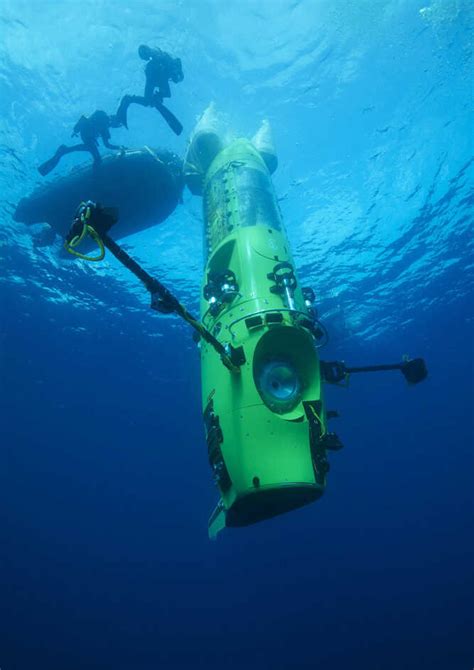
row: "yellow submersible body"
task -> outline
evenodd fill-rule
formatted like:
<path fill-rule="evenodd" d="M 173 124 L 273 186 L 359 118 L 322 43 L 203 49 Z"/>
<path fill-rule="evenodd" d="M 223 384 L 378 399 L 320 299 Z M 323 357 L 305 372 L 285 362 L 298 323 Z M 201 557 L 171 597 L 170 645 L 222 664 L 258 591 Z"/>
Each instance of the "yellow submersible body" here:
<path fill-rule="evenodd" d="M 221 498 L 209 522 L 209 533 L 212 538 L 222 528 L 248 525 L 300 507 L 318 499 L 324 492 L 328 467 L 326 452 L 328 435 L 319 360 L 316 346 L 323 333 L 314 318 L 312 291 L 300 285 L 269 171 L 276 167 L 276 155 L 259 149 L 247 139 L 239 139 L 224 147 L 215 132 L 196 132 L 190 145 L 185 166 L 191 191 L 203 197 L 205 267 L 200 305 L 202 322 L 219 341 L 239 351 L 242 361 L 239 371 L 231 371 L 223 365 L 218 354 L 207 342 L 201 340 L 202 397 L 209 461 Z"/>

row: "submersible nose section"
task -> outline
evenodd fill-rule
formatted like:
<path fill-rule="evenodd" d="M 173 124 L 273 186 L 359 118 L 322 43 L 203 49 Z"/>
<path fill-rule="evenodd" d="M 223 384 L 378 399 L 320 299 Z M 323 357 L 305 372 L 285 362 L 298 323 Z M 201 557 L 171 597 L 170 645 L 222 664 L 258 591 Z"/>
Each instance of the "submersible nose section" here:
<path fill-rule="evenodd" d="M 201 317 L 206 327 L 221 341 L 241 350 L 242 362 L 239 372 L 231 372 L 223 366 L 218 354 L 205 342 L 201 340 L 202 393 L 209 461 L 221 499 L 209 522 L 209 533 L 212 538 L 223 527 L 245 526 L 300 507 L 318 499 L 324 492 L 328 467 L 324 438 L 327 432 L 319 361 L 315 343 L 318 333 L 314 326 L 313 313 L 299 282 L 267 165 L 276 167 L 276 160 L 269 160 L 250 142 L 241 138 L 224 149 L 216 139 L 215 133 L 209 133 L 209 154 L 206 158 L 206 133 L 199 132 L 191 143 L 188 156 L 196 156 L 198 146 L 201 163 L 207 164 L 198 192 L 203 192 L 204 240 L 206 261 L 201 302 Z M 193 164 L 193 185 L 197 183 Z"/>

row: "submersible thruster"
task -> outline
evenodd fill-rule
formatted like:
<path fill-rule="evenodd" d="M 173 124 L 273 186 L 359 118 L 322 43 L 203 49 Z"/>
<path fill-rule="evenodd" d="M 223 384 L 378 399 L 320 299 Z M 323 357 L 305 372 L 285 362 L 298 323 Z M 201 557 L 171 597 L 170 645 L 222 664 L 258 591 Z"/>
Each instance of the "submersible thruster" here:
<path fill-rule="evenodd" d="M 211 538 L 224 526 L 244 526 L 302 506 L 318 499 L 324 492 L 328 467 L 326 452 L 328 445 L 338 447 L 338 438 L 328 432 L 319 360 L 316 345 L 324 334 L 314 317 L 312 290 L 301 287 L 269 171 L 276 167 L 276 156 L 265 146 L 262 152 L 247 139 L 239 139 L 224 147 L 216 133 L 202 131 L 196 133 L 190 147 L 185 168 L 191 190 L 203 197 L 205 267 L 201 297 L 201 320 L 208 330 L 223 343 L 228 342 L 242 357 L 239 372 L 229 372 L 212 346 L 201 342 L 202 396 L 209 462 L 222 499 L 208 522 Z"/>

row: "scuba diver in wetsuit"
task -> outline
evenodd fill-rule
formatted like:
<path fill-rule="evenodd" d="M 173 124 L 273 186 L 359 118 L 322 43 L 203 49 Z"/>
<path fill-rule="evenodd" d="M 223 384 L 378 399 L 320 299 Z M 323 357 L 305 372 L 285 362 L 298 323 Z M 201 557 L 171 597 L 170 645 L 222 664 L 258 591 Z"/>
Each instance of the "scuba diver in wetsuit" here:
<path fill-rule="evenodd" d="M 82 116 L 75 125 L 72 135 L 74 137 L 80 134 L 83 143 L 71 146 L 61 145 L 57 150 L 53 157 L 38 167 L 38 171 L 44 176 L 50 172 L 56 167 L 63 156 L 69 153 L 86 151 L 92 154 L 95 167 L 101 163 L 101 157 L 99 152 L 97 139 L 100 137 L 105 147 L 114 150 L 122 150 L 125 148 L 110 143 L 109 127 L 119 127 L 121 124 L 117 121 L 115 117 L 109 117 L 104 111 L 96 110 L 90 117 Z"/>
<path fill-rule="evenodd" d="M 169 84 L 170 80 L 177 84 L 184 79 L 181 59 L 175 58 L 158 48 L 151 48 L 146 45 L 140 45 L 138 51 L 140 58 L 147 61 L 145 69 L 146 82 L 144 96 L 125 95 L 121 101 L 116 116 L 117 121 L 127 128 L 127 113 L 129 105 L 133 103 L 149 107 L 155 107 L 161 114 L 175 134 L 179 135 L 182 131 L 182 125 L 174 115 L 162 104 L 164 98 L 171 98 L 171 93 Z"/>

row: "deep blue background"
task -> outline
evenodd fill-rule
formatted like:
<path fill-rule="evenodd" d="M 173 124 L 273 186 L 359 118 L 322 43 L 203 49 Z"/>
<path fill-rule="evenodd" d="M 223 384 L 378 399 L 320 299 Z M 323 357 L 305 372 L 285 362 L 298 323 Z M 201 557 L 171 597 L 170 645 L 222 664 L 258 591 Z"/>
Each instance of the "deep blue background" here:
<path fill-rule="evenodd" d="M 472 5 L 456 0 L 364 2 L 146 2 L 42 2 L 5 2 L 2 11 L 2 194 L 1 362 L 0 533 L 0 670 L 167 669 L 266 669 L 462 670 L 472 668 L 473 555 L 472 182 L 470 100 Z M 326 495 L 310 507 L 246 529 L 225 531 L 214 544 L 207 539 L 207 518 L 217 499 L 208 468 L 200 407 L 199 357 L 186 326 L 147 311 L 147 297 L 112 261 L 95 268 L 61 257 L 59 241 L 51 248 L 41 246 L 39 231 L 11 222 L 14 204 L 36 184 L 35 166 L 68 137 L 78 115 L 101 106 L 112 108 L 124 92 L 143 84 L 135 47 L 141 42 L 160 45 L 182 55 L 186 81 L 174 90 L 170 105 L 190 131 L 195 118 L 213 98 L 235 132 L 250 135 L 264 116 L 271 119 L 281 158 L 275 184 L 303 282 L 314 286 L 331 341 L 321 357 L 356 364 L 399 361 L 404 353 L 426 357 L 430 374 L 424 384 L 410 389 L 399 374 L 353 376 L 349 390 L 328 388 L 328 405 L 342 414 L 334 427 L 347 447 L 333 456 Z M 135 254 L 196 309 L 201 269 L 200 203 L 186 192 L 183 204 L 164 225 L 126 241 Z M 130 146 L 160 141 L 183 153 L 186 138 L 171 138 L 148 109 L 131 113 L 131 130 L 118 138 Z M 57 171 L 67 173 L 74 158 Z"/>
<path fill-rule="evenodd" d="M 347 449 L 333 456 L 327 496 L 307 509 L 243 530 L 226 531 L 215 544 L 206 539 L 206 516 L 214 501 L 207 467 L 199 406 L 197 351 L 180 361 L 180 350 L 189 334 L 145 348 L 132 318 L 121 338 L 112 326 L 90 335 L 85 348 L 83 338 L 46 338 L 53 310 L 35 309 L 35 331 L 23 330 L 13 299 L 6 302 L 3 379 L 6 437 L 1 451 L 2 547 L 2 668 L 96 668 L 218 668 L 223 661 L 231 668 L 312 668 L 321 663 L 330 668 L 421 668 L 469 668 L 472 599 L 472 488 L 472 365 L 465 343 L 470 336 L 455 311 L 435 314 L 410 334 L 414 352 L 426 354 L 431 377 L 420 387 L 408 388 L 401 377 L 388 375 L 353 378 L 350 390 L 329 390 L 329 405 L 341 410 L 338 429 Z M 381 348 L 353 350 L 351 361 L 386 360 L 392 344 L 388 339 Z M 146 363 L 137 364 L 133 351 L 138 340 Z M 187 385 L 170 382 L 175 371 L 187 375 Z M 151 369 L 169 381 L 152 383 L 146 379 Z M 67 310 L 55 311 L 55 320 L 67 319 Z"/>

